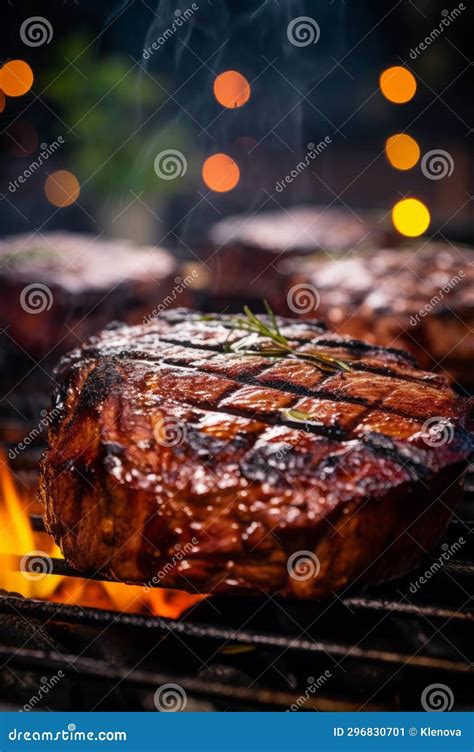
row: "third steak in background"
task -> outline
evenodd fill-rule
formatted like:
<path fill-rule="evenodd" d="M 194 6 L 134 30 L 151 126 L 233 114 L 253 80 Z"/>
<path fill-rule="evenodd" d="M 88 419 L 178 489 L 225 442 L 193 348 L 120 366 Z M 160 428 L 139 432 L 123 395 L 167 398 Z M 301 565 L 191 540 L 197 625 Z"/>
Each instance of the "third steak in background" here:
<path fill-rule="evenodd" d="M 414 354 L 421 366 L 446 373 L 460 385 L 472 385 L 474 349 L 474 248 L 445 242 L 430 242 L 420 239 L 403 248 L 353 253 L 340 260 L 332 261 L 314 257 L 303 262 L 286 262 L 280 269 L 286 277 L 286 293 L 282 296 L 280 292 L 271 297 L 272 305 L 278 313 L 326 320 L 335 331 L 357 337 L 379 345 L 403 348 Z"/>
<path fill-rule="evenodd" d="M 231 216 L 217 223 L 210 231 L 206 262 L 212 273 L 212 279 L 206 292 L 206 306 L 212 300 L 215 309 L 240 311 L 243 303 L 254 301 L 258 305 L 264 297 L 274 298 L 283 292 L 283 278 L 278 268 L 282 261 L 292 258 L 299 258 L 315 253 L 325 259 L 337 258 L 346 254 L 350 249 L 361 248 L 369 249 L 398 243 L 399 239 L 386 221 L 381 219 L 380 211 L 362 212 L 331 206 L 299 206 L 265 211 L 254 214 Z"/>

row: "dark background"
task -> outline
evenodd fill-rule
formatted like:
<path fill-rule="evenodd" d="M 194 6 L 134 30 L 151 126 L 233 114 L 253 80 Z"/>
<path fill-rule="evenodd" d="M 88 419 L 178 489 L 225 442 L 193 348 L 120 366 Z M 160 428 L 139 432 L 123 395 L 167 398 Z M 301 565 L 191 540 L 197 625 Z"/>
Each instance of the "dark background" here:
<path fill-rule="evenodd" d="M 419 196 L 428 206 L 433 216 L 432 229 L 456 238 L 474 240 L 472 217 L 472 84 L 472 10 L 468 7 L 416 61 L 409 54 L 440 22 L 442 9 L 450 11 L 459 4 L 402 0 L 396 3 L 380 2 L 276 0 L 201 0 L 198 11 L 148 60 L 142 58 L 143 49 L 172 24 L 176 10 L 186 11 L 192 2 L 161 0 L 54 0 L 28 3 L 3 0 L 2 60 L 24 58 L 36 74 L 32 90 L 21 98 L 9 98 L 1 115 L 0 214 L 2 234 L 38 229 L 66 228 L 128 236 L 181 247 L 185 253 L 197 253 L 209 224 L 230 213 L 313 201 L 388 210 L 403 195 Z M 404 173 L 392 168 L 383 154 L 386 137 L 405 130 L 419 141 L 422 153 L 437 147 L 448 151 L 455 161 L 454 175 L 438 182 L 426 179 L 418 166 Z M 241 183 L 228 194 L 215 194 L 204 185 L 199 172 L 205 157 L 221 150 L 231 155 L 241 167 Z M 379 93 L 378 78 L 383 69 L 403 62 L 414 71 L 419 87 L 413 100 L 403 106 L 390 103 Z M 252 99 L 239 110 L 224 110 L 212 96 L 214 76 L 227 69 L 237 69 L 252 82 Z M 43 193 L 46 175 L 57 169 L 70 169 L 81 183 L 81 195 L 74 205 L 61 209 L 51 206 Z M 177 148 L 187 157 L 187 174 L 175 181 L 160 181 L 152 170 L 155 153 L 167 148 Z M 289 44 L 286 33 L 288 22 L 300 14 L 316 18 L 322 33 L 317 44 L 299 48 Z M 54 33 L 50 43 L 34 48 L 23 45 L 19 31 L 23 19 L 39 14 L 50 20 Z M 41 143 L 48 143 L 62 135 L 66 144 L 12 195 L 7 185 L 33 161 Z M 280 195 L 274 184 L 292 169 L 306 152 L 308 142 L 319 142 L 328 135 L 333 143 Z"/>

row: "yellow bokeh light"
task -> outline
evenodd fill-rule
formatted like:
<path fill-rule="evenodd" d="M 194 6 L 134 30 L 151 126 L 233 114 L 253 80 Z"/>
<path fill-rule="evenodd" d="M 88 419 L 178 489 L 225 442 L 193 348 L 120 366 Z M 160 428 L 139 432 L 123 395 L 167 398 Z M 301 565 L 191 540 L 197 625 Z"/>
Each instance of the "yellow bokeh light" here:
<path fill-rule="evenodd" d="M 7 96 L 14 97 L 22 96 L 29 91 L 33 83 L 34 78 L 32 69 L 24 60 L 10 60 L 0 70 L 0 87 Z"/>
<path fill-rule="evenodd" d="M 214 82 L 213 88 L 215 97 L 220 104 L 227 108 L 235 108 L 243 106 L 249 100 L 251 92 L 250 85 L 248 81 L 239 71 L 229 70 L 217 76 Z"/>
<path fill-rule="evenodd" d="M 62 208 L 69 206 L 77 200 L 80 194 L 80 185 L 78 180 L 71 172 L 64 170 L 59 170 L 50 174 L 46 180 L 45 185 L 45 193 L 49 202 L 55 206 Z"/>
<path fill-rule="evenodd" d="M 394 103 L 401 104 L 407 102 L 412 99 L 415 94 L 417 86 L 415 78 L 408 69 L 401 66 L 395 66 L 389 68 L 382 72 L 379 81 L 380 88 L 384 96 L 390 101 Z"/>
<path fill-rule="evenodd" d="M 406 134 L 395 134 L 387 139 L 385 146 L 385 151 L 387 159 L 394 168 L 401 170 L 408 170 L 415 166 L 420 157 L 420 149 L 415 139 Z"/>
<path fill-rule="evenodd" d="M 408 237 L 417 237 L 421 235 L 428 229 L 431 218 L 428 208 L 418 199 L 411 198 L 407 199 L 403 199 L 396 203 L 392 210 L 392 221 L 397 231 L 401 234 Z"/>

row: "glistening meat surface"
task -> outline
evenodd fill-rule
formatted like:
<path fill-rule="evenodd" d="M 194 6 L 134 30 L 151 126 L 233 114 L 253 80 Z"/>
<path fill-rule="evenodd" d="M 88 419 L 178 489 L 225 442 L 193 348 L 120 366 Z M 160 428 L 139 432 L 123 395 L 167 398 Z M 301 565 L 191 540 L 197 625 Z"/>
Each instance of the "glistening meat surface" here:
<path fill-rule="evenodd" d="M 62 412 L 50 432 L 49 449 L 42 463 L 41 490 L 48 526 L 70 564 L 82 570 L 100 570 L 125 581 L 153 583 L 197 592 L 267 592 L 319 598 L 354 582 L 369 583 L 394 577 L 412 569 L 443 532 L 459 495 L 462 470 L 471 447 L 466 400 L 456 397 L 444 378 L 421 371 L 406 353 L 365 344 L 326 331 L 320 323 L 279 320 L 280 331 L 299 355 L 314 349 L 345 360 L 351 371 L 324 372 L 299 357 L 270 358 L 259 354 L 229 354 L 228 350 L 249 335 L 224 316 L 208 322 L 198 313 L 179 309 L 162 315 L 150 326 L 111 328 L 62 359 L 55 377 L 60 386 L 55 398 Z M 269 347 L 264 338 L 255 338 L 244 349 Z"/>

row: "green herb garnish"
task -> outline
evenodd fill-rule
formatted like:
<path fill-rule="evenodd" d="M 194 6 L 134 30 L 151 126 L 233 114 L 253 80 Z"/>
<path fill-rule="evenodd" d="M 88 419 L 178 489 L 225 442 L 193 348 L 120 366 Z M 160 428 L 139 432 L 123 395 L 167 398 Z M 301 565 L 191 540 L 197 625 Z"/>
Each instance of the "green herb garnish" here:
<path fill-rule="evenodd" d="M 225 327 L 230 328 L 229 336 L 234 330 L 242 330 L 248 332 L 249 336 L 245 337 L 237 342 L 230 344 L 226 342 L 225 351 L 230 354 L 257 355 L 267 357 L 288 357 L 310 363 L 317 367 L 323 372 L 350 371 L 350 366 L 340 360 L 318 350 L 307 351 L 303 353 L 295 350 L 289 343 L 287 338 L 281 334 L 276 318 L 267 301 L 264 299 L 264 306 L 270 320 L 268 323 L 255 315 L 247 305 L 243 309 L 245 317 L 239 318 L 231 316 L 224 318 L 204 316 L 202 320 L 209 321 L 213 320 Z M 271 340 L 272 346 L 253 347 L 258 345 L 260 336 Z"/>

